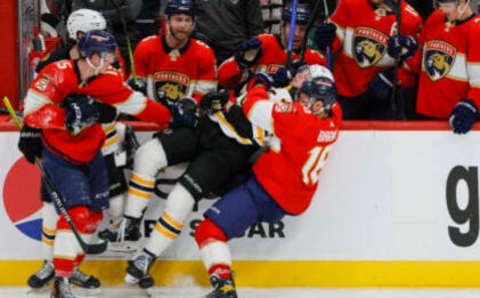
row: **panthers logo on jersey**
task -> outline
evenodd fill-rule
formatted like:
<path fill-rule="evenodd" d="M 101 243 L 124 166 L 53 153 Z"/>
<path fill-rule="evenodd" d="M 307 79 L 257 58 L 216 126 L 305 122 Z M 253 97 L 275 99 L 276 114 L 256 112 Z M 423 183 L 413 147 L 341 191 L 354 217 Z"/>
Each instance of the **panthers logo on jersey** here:
<path fill-rule="evenodd" d="M 387 48 L 388 36 L 382 32 L 372 28 L 368 27 L 356 27 L 353 38 L 353 50 L 354 58 L 360 68 L 366 68 L 376 64 L 385 54 Z"/>
<path fill-rule="evenodd" d="M 444 77 L 448 74 L 454 63 L 456 55 L 457 50 L 454 46 L 444 41 L 436 40 L 431 40 L 426 43 L 424 53 L 424 67 L 427 74 L 432 81 L 436 81 Z"/>
<path fill-rule="evenodd" d="M 157 101 L 162 101 L 165 96 L 168 101 L 174 101 L 188 96 L 187 92 L 190 81 L 190 77 L 183 73 L 172 71 L 158 71 L 153 76 L 153 80 L 155 91 L 155 96 Z"/>

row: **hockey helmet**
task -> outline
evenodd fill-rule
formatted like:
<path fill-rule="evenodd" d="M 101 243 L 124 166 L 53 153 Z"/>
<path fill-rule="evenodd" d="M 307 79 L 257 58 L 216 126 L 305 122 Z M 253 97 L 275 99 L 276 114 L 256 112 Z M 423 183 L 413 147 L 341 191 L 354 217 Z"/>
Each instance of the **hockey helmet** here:
<path fill-rule="evenodd" d="M 97 11 L 89 9 L 80 9 L 71 13 L 68 18 L 66 24 L 69 38 L 77 41 L 77 34 L 79 31 L 85 33 L 91 30 L 106 30 L 106 21 L 102 14 Z"/>
<path fill-rule="evenodd" d="M 336 101 L 337 94 L 337 90 L 332 76 L 329 70 L 322 66 L 318 65 L 318 68 L 313 70 L 315 71 L 310 70 L 312 74 L 312 79 L 305 81 L 302 85 L 297 94 L 297 101 L 300 94 L 303 93 L 309 96 L 308 107 L 310 107 L 317 101 L 322 101 L 324 106 L 322 111 L 330 112 L 333 106 Z"/>
<path fill-rule="evenodd" d="M 169 0 L 165 9 L 165 13 L 168 17 L 169 16 L 176 14 L 183 14 L 188 15 L 194 17 L 195 15 L 195 5 L 193 1 L 194 0 Z"/>
<path fill-rule="evenodd" d="M 96 53 L 97 53 L 101 56 L 107 53 L 115 52 L 117 45 L 115 39 L 113 35 L 107 32 L 99 30 L 91 30 L 86 33 L 78 42 L 78 48 L 81 58 L 87 58 Z"/>
<path fill-rule="evenodd" d="M 310 18 L 310 11 L 307 4 L 302 3 L 298 3 L 296 7 L 296 22 L 297 24 L 306 25 L 308 22 Z M 290 22 L 292 17 L 292 8 L 293 4 L 294 3 L 290 2 L 285 7 L 282 13 L 282 20 L 285 22 Z"/>

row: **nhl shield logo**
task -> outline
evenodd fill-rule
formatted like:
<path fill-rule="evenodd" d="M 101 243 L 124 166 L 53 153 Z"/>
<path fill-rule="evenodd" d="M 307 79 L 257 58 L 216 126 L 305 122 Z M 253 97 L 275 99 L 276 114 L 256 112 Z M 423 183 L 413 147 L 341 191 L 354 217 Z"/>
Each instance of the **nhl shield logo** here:
<path fill-rule="evenodd" d="M 431 40 L 426 43 L 424 53 L 424 64 L 425 70 L 427 74 L 432 81 L 436 81 L 444 77 L 448 74 L 454 63 L 456 55 L 456 48 L 450 44 L 444 41 L 436 40 Z"/>
<path fill-rule="evenodd" d="M 372 28 L 366 27 L 356 27 L 353 38 L 353 51 L 354 58 L 360 68 L 366 68 L 376 64 L 386 53 L 387 44 L 388 40 L 388 36 L 382 32 Z"/>

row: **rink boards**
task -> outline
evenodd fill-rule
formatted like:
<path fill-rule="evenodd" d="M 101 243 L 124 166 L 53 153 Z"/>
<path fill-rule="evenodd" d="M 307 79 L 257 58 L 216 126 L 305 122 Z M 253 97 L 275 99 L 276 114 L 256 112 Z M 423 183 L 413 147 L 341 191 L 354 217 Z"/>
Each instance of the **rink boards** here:
<path fill-rule="evenodd" d="M 478 186 L 478 167 L 480 163 L 480 134 L 477 130 L 465 136 L 457 136 L 450 132 L 444 123 L 404 123 L 400 124 L 351 122 L 346 124 L 320 176 L 319 188 L 311 206 L 302 216 L 285 218 L 278 224 L 256 224 L 247 231 L 244 236 L 231 242 L 232 253 L 237 283 L 241 286 L 266 287 L 358 287 L 381 286 L 416 287 L 480 287 L 479 207 Z M 3 236 L 0 247 L 0 285 L 23 285 L 30 274 L 39 268 L 42 253 L 40 240 L 41 219 L 38 189 L 39 175 L 37 170 L 25 162 L 15 147 L 19 134 L 10 129 L 0 134 L 0 187 L 1 191 L 0 230 Z M 195 226 L 202 218 L 202 213 L 212 204 L 213 200 L 203 200 L 187 223 L 179 239 L 154 266 L 153 273 L 157 285 L 207 284 L 207 279 L 192 234 Z M 89 260 L 83 268 L 101 278 L 106 285 L 122 283 L 127 255 L 111 251 L 106 254 Z M 152 198 L 152 207 L 147 214 L 147 220 L 141 228 L 148 234 L 164 206 L 164 199 Z M 140 132 L 142 139 L 147 139 L 152 132 Z"/>

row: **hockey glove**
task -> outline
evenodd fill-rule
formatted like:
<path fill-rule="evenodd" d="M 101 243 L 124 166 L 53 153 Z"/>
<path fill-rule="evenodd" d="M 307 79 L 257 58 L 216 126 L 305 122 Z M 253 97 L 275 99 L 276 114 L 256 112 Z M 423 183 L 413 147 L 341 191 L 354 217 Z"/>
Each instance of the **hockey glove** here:
<path fill-rule="evenodd" d="M 475 103 L 470 99 L 464 98 L 459 101 L 455 106 L 449 117 L 449 123 L 452 128 L 454 133 L 460 134 L 464 134 L 468 132 L 472 127 L 475 121 L 478 117 L 478 109 Z"/>
<path fill-rule="evenodd" d="M 327 47 L 332 45 L 335 39 L 337 27 L 332 23 L 322 23 L 316 27 L 314 39 L 318 47 L 321 51 L 325 51 Z"/>
<path fill-rule="evenodd" d="M 235 55 L 234 57 L 238 65 L 242 68 L 247 68 L 253 65 L 261 58 L 262 54 L 262 49 L 261 47 L 262 43 L 258 38 L 253 38 L 243 42 L 239 51 Z"/>
<path fill-rule="evenodd" d="M 86 128 L 95 124 L 99 120 L 100 116 L 99 112 L 97 109 L 94 98 L 85 95 L 76 96 L 76 99 L 65 106 L 65 126 L 67 130 L 71 135 L 75 136 L 77 135 Z"/>
<path fill-rule="evenodd" d="M 22 152 L 26 159 L 29 163 L 34 164 L 36 158 L 40 158 L 42 153 L 42 143 L 41 136 L 42 134 L 41 129 L 34 128 L 24 124 L 20 133 L 20 138 L 18 144 L 18 149 Z"/>
<path fill-rule="evenodd" d="M 135 91 L 142 92 L 140 93 L 146 94 L 146 82 L 145 80 L 141 78 L 137 78 L 137 79 L 136 83 L 135 81 L 132 77 L 129 81 L 128 79 L 128 85 Z"/>
<path fill-rule="evenodd" d="M 127 159 L 126 167 L 132 169 L 135 154 L 137 150 L 140 146 L 138 140 L 132 127 L 130 124 L 126 124 L 125 127 L 125 135 L 123 145 L 124 150 L 126 151 Z"/>
<path fill-rule="evenodd" d="M 218 92 L 210 92 L 204 95 L 200 103 L 200 107 L 203 112 L 209 115 L 214 114 L 219 111 L 222 111 L 224 106 L 228 101 L 229 97 L 229 91 L 224 89 Z"/>
<path fill-rule="evenodd" d="M 373 96 L 380 100 L 388 101 L 390 99 L 391 93 L 393 89 L 394 84 L 393 79 L 393 71 L 389 69 L 377 75 L 369 84 L 369 93 Z"/>
<path fill-rule="evenodd" d="M 171 116 L 170 127 L 188 127 L 195 128 L 198 123 L 198 117 L 196 112 L 197 108 L 196 102 L 191 98 L 184 98 L 179 100 L 178 100 L 173 104 L 169 106 L 171 112 Z"/>
<path fill-rule="evenodd" d="M 260 73 L 255 73 L 251 82 L 249 82 L 249 87 L 251 87 L 255 86 L 257 82 L 259 82 L 263 84 L 267 90 L 268 90 L 276 85 L 275 78 L 274 80 L 273 76 L 263 72 L 258 72 Z"/>
<path fill-rule="evenodd" d="M 414 37 L 407 35 L 394 35 L 389 38 L 388 43 L 387 51 L 390 56 L 395 59 L 400 59 L 405 60 L 413 56 L 418 47 L 417 41 Z"/>

